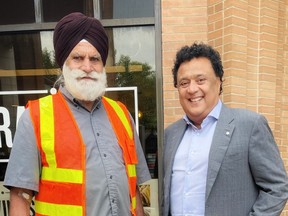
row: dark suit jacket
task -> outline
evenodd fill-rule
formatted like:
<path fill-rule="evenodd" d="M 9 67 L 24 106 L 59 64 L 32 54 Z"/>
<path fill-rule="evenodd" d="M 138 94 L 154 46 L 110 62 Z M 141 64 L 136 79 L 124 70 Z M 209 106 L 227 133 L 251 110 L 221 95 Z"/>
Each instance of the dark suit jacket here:
<path fill-rule="evenodd" d="M 287 176 L 279 151 L 265 117 L 254 112 L 243 109 L 231 109 L 223 105 L 215 130 L 210 150 L 207 177 L 205 212 L 205 216 L 244 216 L 248 215 L 259 216 L 276 216 L 280 214 L 286 203 L 288 195 L 288 183 Z M 169 215 L 170 202 L 171 174 L 175 154 L 183 136 L 187 126 L 185 121 L 182 119 L 176 122 L 165 129 L 163 159 L 163 190 L 161 208 L 163 216 Z"/>

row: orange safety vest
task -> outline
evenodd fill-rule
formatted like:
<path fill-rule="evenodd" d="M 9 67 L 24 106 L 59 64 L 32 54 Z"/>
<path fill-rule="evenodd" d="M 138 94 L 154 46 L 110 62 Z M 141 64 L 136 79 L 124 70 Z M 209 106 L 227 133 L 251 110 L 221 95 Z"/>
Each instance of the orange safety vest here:
<path fill-rule="evenodd" d="M 85 178 L 85 146 L 80 131 L 70 110 L 66 102 L 61 93 L 44 97 L 38 100 L 29 101 L 27 105 L 30 109 L 30 113 L 36 135 L 37 143 L 41 156 L 42 167 L 39 185 L 39 192 L 35 197 L 35 207 L 36 215 L 71 216 L 82 216 L 86 215 Z M 131 202 L 131 214 L 135 216 L 136 202 L 136 165 L 138 161 L 136 151 L 130 119 L 128 110 L 122 103 L 114 101 L 106 97 L 102 97 L 102 101 L 113 129 L 115 133 L 122 151 L 129 183 L 129 190 Z"/>

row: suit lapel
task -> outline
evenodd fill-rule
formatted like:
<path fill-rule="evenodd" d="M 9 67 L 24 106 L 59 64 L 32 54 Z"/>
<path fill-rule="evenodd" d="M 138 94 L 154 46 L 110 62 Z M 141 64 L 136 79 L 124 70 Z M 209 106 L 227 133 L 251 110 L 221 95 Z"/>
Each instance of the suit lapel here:
<path fill-rule="evenodd" d="M 209 156 L 209 161 L 207 174 L 206 195 L 206 200 L 208 199 L 209 195 L 214 184 L 220 168 L 230 142 L 231 137 L 235 126 L 230 122 L 232 122 L 234 118 L 232 115 L 232 110 L 228 108 L 223 104 L 222 107 L 220 115 L 214 133 Z"/>
<path fill-rule="evenodd" d="M 179 121 L 178 121 L 174 128 L 174 132 L 172 132 L 170 133 L 174 135 L 169 137 L 169 140 L 165 141 L 167 142 L 166 151 L 166 158 L 170 160 L 168 160 L 166 161 L 167 165 L 166 169 L 165 169 L 167 173 L 166 172 L 166 176 L 170 176 L 171 177 L 172 173 L 172 168 L 174 160 L 175 155 L 178 148 L 185 132 L 187 126 L 186 122 L 182 119 Z M 170 183 L 171 178 L 170 178 L 168 179 L 167 180 L 167 186 L 171 184 Z"/>

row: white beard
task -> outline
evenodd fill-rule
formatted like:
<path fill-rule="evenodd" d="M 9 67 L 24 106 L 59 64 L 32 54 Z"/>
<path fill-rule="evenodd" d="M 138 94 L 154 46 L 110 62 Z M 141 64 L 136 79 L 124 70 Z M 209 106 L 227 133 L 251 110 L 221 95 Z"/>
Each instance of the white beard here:
<path fill-rule="evenodd" d="M 94 71 L 89 73 L 87 73 L 79 69 L 72 69 L 72 70 L 65 64 L 64 63 L 62 72 L 63 70 L 64 83 L 66 88 L 74 98 L 84 101 L 93 101 L 97 99 L 99 97 L 104 95 L 107 84 L 106 73 L 104 67 L 102 72 L 98 72 Z M 88 78 L 90 79 L 80 79 L 84 77 Z"/>

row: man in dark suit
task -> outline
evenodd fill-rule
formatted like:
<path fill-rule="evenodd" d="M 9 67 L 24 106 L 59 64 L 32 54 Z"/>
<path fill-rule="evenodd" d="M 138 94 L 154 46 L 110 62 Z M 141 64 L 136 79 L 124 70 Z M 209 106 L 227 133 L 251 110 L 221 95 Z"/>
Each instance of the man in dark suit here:
<path fill-rule="evenodd" d="M 180 103 L 185 113 L 184 117 L 171 125 L 165 130 L 163 160 L 164 171 L 163 192 L 161 209 L 164 216 L 178 216 L 182 215 L 189 216 L 266 216 L 275 216 L 280 215 L 287 201 L 288 193 L 288 182 L 286 172 L 271 130 L 265 117 L 254 112 L 243 109 L 234 109 L 226 107 L 219 98 L 222 92 L 222 80 L 224 72 L 220 56 L 218 52 L 210 46 L 203 43 L 195 43 L 191 46 L 184 46 L 178 51 L 173 69 L 174 85 L 178 90 Z"/>

